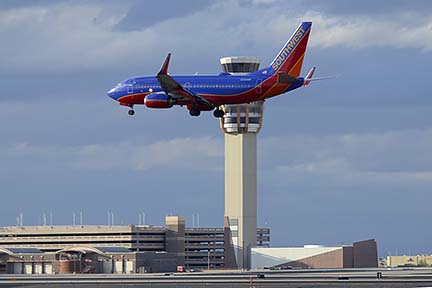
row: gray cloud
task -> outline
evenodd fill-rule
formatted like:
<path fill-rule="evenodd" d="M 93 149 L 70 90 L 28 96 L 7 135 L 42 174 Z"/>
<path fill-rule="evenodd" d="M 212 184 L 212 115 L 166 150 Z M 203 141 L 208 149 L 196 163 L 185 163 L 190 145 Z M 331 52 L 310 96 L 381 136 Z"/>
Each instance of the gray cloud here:
<path fill-rule="evenodd" d="M 389 2 L 383 1 L 366 0 L 362 1 L 350 0 L 342 0 L 322 1 L 318 0 L 306 1 L 302 0 L 297 3 L 300 7 L 307 7 L 312 10 L 318 11 L 322 11 L 325 13 L 340 15 L 346 15 L 347 18 L 353 15 L 363 14 L 381 16 L 379 15 L 398 13 L 409 11 L 416 11 L 426 15 L 432 11 L 432 6 L 430 1 L 426 0 L 418 0 L 414 1 L 406 0 L 393 0 L 389 6 Z"/>
<path fill-rule="evenodd" d="M 378 46 L 401 48 L 416 48 L 428 51 L 432 50 L 432 17 L 422 17 L 417 13 L 403 12 L 390 18 L 388 17 L 376 18 L 369 15 L 353 16 L 348 18 L 345 16 L 329 16 L 314 12 L 316 13 L 306 13 L 304 17 L 310 19 L 314 24 L 314 37 L 310 44 L 322 47 L 338 47 L 342 46 L 360 48 L 374 46 Z"/>
<path fill-rule="evenodd" d="M 390 175 L 411 176 L 415 179 L 428 179 L 432 172 L 432 156 L 427 152 L 432 143 L 432 129 L 419 129 L 415 130 L 405 130 L 371 134 L 351 134 L 328 136 L 295 136 L 283 138 L 277 137 L 264 140 L 263 147 L 263 161 L 268 161 L 277 167 L 277 170 L 289 173 L 302 173 L 315 175 L 322 174 L 336 177 L 341 174 L 364 174 L 364 177 L 374 177 L 382 173 L 383 177 Z"/>
<path fill-rule="evenodd" d="M 115 30 L 124 31 L 142 30 L 159 23 L 168 20 L 188 16 L 208 7 L 213 2 L 208 0 L 185 0 L 181 1 L 169 0 L 163 0 L 154 2 L 132 1 L 126 15 L 114 28 Z"/>
<path fill-rule="evenodd" d="M 16 168 L 21 169 L 28 161 L 34 164 L 33 168 L 41 169 L 49 171 L 53 169 L 77 169 L 116 170 L 120 169 L 127 170 L 148 170 L 159 166 L 163 166 L 170 169 L 182 169 L 218 171 L 222 169 L 214 164 L 219 162 L 222 155 L 222 145 L 210 137 L 202 137 L 200 138 L 180 138 L 148 144 L 133 143 L 129 142 L 105 144 L 93 144 L 78 146 L 51 146 L 33 145 L 26 143 L 21 143 L 5 146 L 1 148 L 1 158 L 10 163 L 8 169 Z"/>
<path fill-rule="evenodd" d="M 96 2 L 70 4 L 60 3 L 56 5 L 18 8 L 0 12 L 0 35 L 6 39 L 14 39 L 0 48 L 0 53 L 10 56 L 2 58 L 1 65 L 4 69 L 61 69 L 110 68 L 121 65 L 129 65 L 136 66 L 136 60 L 140 59 L 141 64 L 158 63 L 169 50 L 179 50 L 181 56 L 188 55 L 189 60 L 202 53 L 201 62 L 204 58 L 204 52 L 215 58 L 225 53 L 256 47 L 260 50 L 272 39 L 287 39 L 290 32 L 302 20 L 314 20 L 314 35 L 310 45 L 318 47 L 359 47 L 382 46 L 402 48 L 416 48 L 427 50 L 432 49 L 432 17 L 421 17 L 417 12 L 403 13 L 380 18 L 363 15 L 348 18 L 315 12 L 297 13 L 282 6 L 268 6 L 262 10 L 258 4 L 245 7 L 234 1 L 222 1 L 188 15 L 179 12 L 178 17 L 170 18 L 138 31 L 116 31 L 115 27 L 127 19 L 132 8 L 111 2 L 106 5 Z M 157 62 L 147 59 L 141 55 L 156 55 Z M 185 49 L 180 49 L 178 43 L 194 43 Z M 262 17 L 248 17 L 259 13 Z M 18 30 L 20 37 L 12 37 Z M 80 15 L 80 21 L 76 21 L 76 15 Z M 206 23 L 205 27 L 195 23 Z M 30 45 L 32 50 L 28 51 Z"/>
<path fill-rule="evenodd" d="M 423 130 L 406 130 L 375 134 L 352 134 L 329 136 L 295 136 L 282 138 L 276 137 L 264 139 L 260 153 L 262 162 L 265 166 L 264 173 L 273 173 L 278 176 L 288 175 L 277 180 L 280 186 L 284 184 L 283 179 L 316 178 L 319 183 L 338 183 L 342 185 L 369 184 L 374 183 L 392 185 L 415 183 L 430 183 L 432 179 L 432 159 L 427 151 L 432 144 L 432 129 Z M 2 147 L 2 159 L 12 164 L 8 167 L 22 167 L 26 161 L 37 163 L 39 169 L 88 169 L 107 170 L 116 169 L 148 170 L 159 166 L 168 168 L 200 170 L 221 171 L 217 164 L 222 160 L 223 150 L 221 141 L 207 136 L 197 138 L 177 138 L 146 144 L 128 142 L 104 144 L 93 144 L 74 146 L 33 145 L 22 143 Z M 266 179 L 269 183 L 275 179 Z"/>

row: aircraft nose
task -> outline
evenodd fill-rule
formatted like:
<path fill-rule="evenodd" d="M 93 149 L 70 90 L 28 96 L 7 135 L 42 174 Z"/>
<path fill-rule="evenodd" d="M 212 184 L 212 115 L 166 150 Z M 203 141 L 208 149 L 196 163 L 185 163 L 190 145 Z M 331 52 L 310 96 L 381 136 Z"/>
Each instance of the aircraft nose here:
<path fill-rule="evenodd" d="M 117 99 L 116 95 L 117 97 L 117 94 L 115 90 L 115 88 L 111 88 L 113 89 L 110 89 L 107 93 L 108 96 L 113 99 L 115 100 Z"/>

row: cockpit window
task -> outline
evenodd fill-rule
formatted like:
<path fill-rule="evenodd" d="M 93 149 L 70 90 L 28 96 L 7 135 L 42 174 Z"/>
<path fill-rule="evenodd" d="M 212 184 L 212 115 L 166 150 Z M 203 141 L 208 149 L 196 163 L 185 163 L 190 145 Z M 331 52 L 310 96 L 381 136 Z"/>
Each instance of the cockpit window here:
<path fill-rule="evenodd" d="M 120 88 L 123 86 L 122 83 L 118 83 L 114 88 L 116 90 L 122 89 Z"/>

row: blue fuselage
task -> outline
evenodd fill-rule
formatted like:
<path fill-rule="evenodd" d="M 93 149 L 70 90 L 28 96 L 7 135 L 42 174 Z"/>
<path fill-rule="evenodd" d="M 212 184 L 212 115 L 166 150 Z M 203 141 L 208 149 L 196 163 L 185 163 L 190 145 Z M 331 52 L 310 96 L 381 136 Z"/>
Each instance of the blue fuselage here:
<path fill-rule="evenodd" d="M 173 76 L 173 78 L 185 88 L 206 98 L 210 98 L 212 102 L 219 104 L 231 104 L 249 102 L 257 100 L 265 95 L 265 98 L 275 96 L 270 94 L 264 95 L 267 91 L 274 83 L 272 75 L 266 75 L 262 71 L 253 73 L 240 75 L 234 75 L 226 73 L 222 73 L 218 75 Z M 144 76 L 131 78 L 121 82 L 107 93 L 110 97 L 120 102 L 124 99 L 128 104 L 127 98 L 136 95 L 143 95 L 151 93 L 164 92 L 155 76 Z M 286 87 L 285 92 L 301 87 L 304 79 L 300 77 L 296 82 Z M 144 104 L 140 100 L 140 103 L 132 103 L 135 104 Z"/>

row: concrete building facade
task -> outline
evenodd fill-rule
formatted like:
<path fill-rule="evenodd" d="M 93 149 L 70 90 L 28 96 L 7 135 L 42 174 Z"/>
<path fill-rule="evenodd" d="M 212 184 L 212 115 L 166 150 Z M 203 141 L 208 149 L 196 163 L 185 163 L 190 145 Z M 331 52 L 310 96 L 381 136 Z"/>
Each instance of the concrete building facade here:
<path fill-rule="evenodd" d="M 44 273 L 65 273 L 73 267 L 73 272 L 84 273 L 134 273 L 175 271 L 177 266 L 184 266 L 188 269 L 214 269 L 237 268 L 231 237 L 231 232 L 228 226 L 221 228 L 191 228 L 185 227 L 185 217 L 173 216 L 167 216 L 165 227 L 142 225 L 114 226 L 35 226 L 13 227 L 0 227 L 0 273 L 14 272 L 37 273 L 34 271 L 44 271 Z M 266 228 L 256 229 L 258 245 L 268 245 L 270 231 Z M 34 270 L 30 269 L 31 265 L 36 265 Z M 45 263 L 44 269 L 39 263 Z M 22 271 L 19 265 L 25 265 Z"/>
<path fill-rule="evenodd" d="M 386 259 L 386 263 L 385 263 L 387 267 L 423 267 L 432 266 L 432 255 L 422 255 L 408 256 L 404 255 L 402 256 L 387 256 Z"/>

